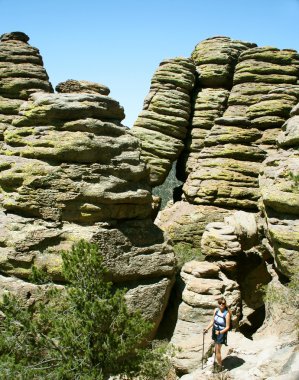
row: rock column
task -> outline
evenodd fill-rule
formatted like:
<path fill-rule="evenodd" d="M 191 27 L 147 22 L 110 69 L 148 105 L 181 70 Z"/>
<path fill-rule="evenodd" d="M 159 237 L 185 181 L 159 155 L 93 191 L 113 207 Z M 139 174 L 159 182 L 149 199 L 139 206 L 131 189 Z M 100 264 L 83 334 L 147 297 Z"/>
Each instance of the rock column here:
<path fill-rule="evenodd" d="M 283 125 L 282 130 L 278 136 L 278 144 L 279 148 L 270 155 L 265 161 L 260 177 L 260 185 L 262 197 L 261 207 L 266 219 L 266 228 L 267 238 L 269 242 L 268 247 L 272 247 L 270 250 L 275 260 L 276 265 L 281 273 L 289 277 L 298 271 L 299 263 L 299 223 L 298 219 L 299 213 L 299 155 L 298 151 L 299 143 L 299 108 L 297 104 L 291 112 L 291 116 Z"/>
<path fill-rule="evenodd" d="M 43 62 L 38 50 L 28 44 L 29 38 L 27 35 L 21 32 L 5 33 L 0 36 L 0 144 L 3 139 L 3 133 L 18 113 L 20 107 L 24 100 L 27 100 L 31 93 L 36 91 L 53 92 L 47 73 L 43 66 Z"/>
<path fill-rule="evenodd" d="M 227 101 L 227 107 L 222 117 L 214 119 L 214 125 L 204 139 L 202 148 L 196 158 L 192 160 L 192 171 L 188 177 L 183 189 L 186 198 L 190 203 L 203 204 L 210 204 L 223 207 L 257 210 L 260 193 L 258 186 L 258 177 L 262 162 L 271 148 L 275 143 L 275 137 L 291 109 L 297 103 L 298 89 L 297 85 L 298 71 L 298 54 L 291 50 L 280 50 L 273 48 L 253 48 L 244 51 L 240 54 L 233 78 L 233 86 Z"/>
<path fill-rule="evenodd" d="M 143 110 L 139 115 L 132 129 L 133 134 L 140 140 L 142 149 L 142 158 L 146 163 L 150 173 L 150 182 L 152 186 L 157 186 L 163 183 L 167 176 L 171 168 L 174 161 L 178 158 L 184 147 L 184 141 L 189 123 L 191 108 L 190 94 L 193 88 L 195 77 L 195 67 L 192 61 L 189 59 L 179 57 L 172 59 L 162 61 L 152 79 L 150 91 L 144 102 Z"/>
<path fill-rule="evenodd" d="M 2 36 L 0 47 L 0 76 L 0 110 L 1 121 L 5 124 L 2 129 L 2 142 L 0 146 L 0 242 L 0 291 L 13 291 L 33 303 L 37 287 L 27 282 L 33 265 L 48 272 L 55 281 L 61 282 L 61 250 L 69 250 L 73 243 L 81 239 L 98 243 L 112 281 L 128 288 L 127 297 L 129 307 L 133 310 L 140 309 L 145 317 L 154 323 L 153 333 L 162 318 L 174 277 L 175 261 L 172 250 L 161 230 L 152 223 L 151 216 L 152 197 L 145 165 L 140 159 L 140 143 L 121 122 L 125 112 L 118 102 L 108 96 L 109 90 L 106 86 L 85 81 L 69 80 L 56 86 L 59 93 L 53 94 L 37 50 L 27 45 L 26 38 L 21 32 Z M 8 76 L 6 66 L 11 70 Z"/>

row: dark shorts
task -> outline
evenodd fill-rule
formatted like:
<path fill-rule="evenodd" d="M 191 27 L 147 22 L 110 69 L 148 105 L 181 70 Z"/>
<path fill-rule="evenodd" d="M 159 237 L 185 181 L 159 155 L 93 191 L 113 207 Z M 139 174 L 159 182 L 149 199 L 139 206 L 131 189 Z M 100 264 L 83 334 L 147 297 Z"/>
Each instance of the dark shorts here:
<path fill-rule="evenodd" d="M 226 344 L 227 338 L 227 333 L 221 334 L 216 335 L 215 331 L 217 330 L 213 329 L 212 332 L 212 339 L 213 339 L 215 343 L 220 344 Z"/>

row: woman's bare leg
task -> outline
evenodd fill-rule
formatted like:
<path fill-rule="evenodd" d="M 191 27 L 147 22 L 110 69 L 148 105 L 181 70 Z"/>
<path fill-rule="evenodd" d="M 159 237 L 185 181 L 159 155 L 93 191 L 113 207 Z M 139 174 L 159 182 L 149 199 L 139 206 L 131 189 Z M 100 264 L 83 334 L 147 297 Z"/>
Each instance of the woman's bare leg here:
<path fill-rule="evenodd" d="M 222 345 L 220 344 L 215 344 L 215 350 L 217 362 L 221 367 L 222 365 L 221 351 L 221 347 Z"/>

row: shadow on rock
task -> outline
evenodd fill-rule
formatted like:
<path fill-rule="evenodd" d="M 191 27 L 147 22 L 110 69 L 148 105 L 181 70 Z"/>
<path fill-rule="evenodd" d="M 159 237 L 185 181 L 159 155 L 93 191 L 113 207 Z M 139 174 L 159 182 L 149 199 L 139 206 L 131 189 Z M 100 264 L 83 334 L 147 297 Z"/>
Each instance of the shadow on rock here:
<path fill-rule="evenodd" d="M 245 363 L 246 362 L 242 359 L 236 356 L 227 356 L 223 361 L 223 365 L 225 369 L 231 370 L 235 368 L 239 367 Z"/>

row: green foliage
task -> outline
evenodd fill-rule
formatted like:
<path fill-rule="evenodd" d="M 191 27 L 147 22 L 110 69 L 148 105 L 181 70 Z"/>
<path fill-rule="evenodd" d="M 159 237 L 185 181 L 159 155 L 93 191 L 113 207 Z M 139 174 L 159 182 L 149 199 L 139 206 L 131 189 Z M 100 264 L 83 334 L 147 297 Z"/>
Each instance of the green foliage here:
<path fill-rule="evenodd" d="M 294 183 L 291 188 L 291 191 L 294 193 L 299 193 L 299 174 L 295 175 L 295 174 L 291 172 L 290 171 L 289 176 L 292 180 Z"/>
<path fill-rule="evenodd" d="M 29 281 L 35 284 L 41 285 L 44 284 L 52 282 L 52 280 L 51 276 L 47 273 L 46 269 L 42 268 L 41 269 L 36 267 L 37 266 L 33 266 L 31 275 L 29 277 Z"/>
<path fill-rule="evenodd" d="M 159 196 L 161 199 L 161 210 L 164 209 L 168 201 L 173 200 L 173 191 L 174 189 L 182 184 L 182 182 L 177 179 L 175 174 L 176 170 L 176 162 L 174 162 L 172 167 L 166 179 L 163 184 L 153 189 L 153 195 Z"/>
<path fill-rule="evenodd" d="M 127 308 L 124 296 L 126 291 L 115 288 L 112 283 L 106 280 L 107 271 L 103 265 L 103 260 L 96 245 L 81 241 L 68 252 L 63 252 L 63 275 L 67 282 L 66 287 L 48 286 L 43 296 L 44 302 L 37 302 L 34 308 L 28 308 L 24 303 L 10 295 L 4 295 L 1 310 L 5 316 L 0 322 L 0 372 L 3 379 L 10 379 L 95 380 L 106 380 L 111 375 L 118 375 L 122 378 L 130 379 L 137 374 L 141 375 L 140 379 L 158 380 L 163 378 L 169 367 L 169 360 L 165 354 L 167 349 L 161 348 L 153 350 L 144 344 L 152 326 L 149 322 L 145 321 L 139 312 L 130 313 Z M 44 282 L 41 271 L 34 269 L 32 274 L 40 284 Z"/>
<path fill-rule="evenodd" d="M 175 244 L 173 248 L 177 261 L 177 267 L 180 269 L 187 262 L 194 260 L 200 261 L 204 261 L 205 257 L 202 253 L 200 248 L 194 248 L 190 243 L 186 243 L 180 242 L 182 243 Z"/>
<path fill-rule="evenodd" d="M 281 288 L 274 287 L 270 284 L 261 287 L 264 295 L 264 301 L 269 303 L 276 304 L 285 305 L 287 309 L 291 307 L 299 308 L 299 296 L 298 298 L 299 290 L 299 273 L 298 268 L 295 270 L 290 278 L 290 282 L 286 286 L 282 286 Z"/>
<path fill-rule="evenodd" d="M 208 377 L 208 380 L 228 380 L 232 379 L 229 373 L 227 372 L 221 372 L 217 373 L 214 373 Z"/>
<path fill-rule="evenodd" d="M 142 379 L 163 380 L 167 377 L 167 375 L 171 370 L 173 368 L 171 363 L 170 358 L 174 356 L 177 350 L 167 342 L 153 341 L 151 350 L 144 350 L 142 354 L 143 359 L 140 366 L 139 379 L 142 380 Z"/>
<path fill-rule="evenodd" d="M 271 284 L 260 286 L 261 291 L 263 292 L 263 296 L 264 302 L 269 304 L 275 307 L 277 304 L 282 311 L 288 313 L 292 310 L 295 310 L 299 308 L 299 268 L 296 267 L 291 275 L 289 283 L 285 286 L 278 287 Z M 299 338 L 299 322 L 298 319 L 295 327 Z"/>

